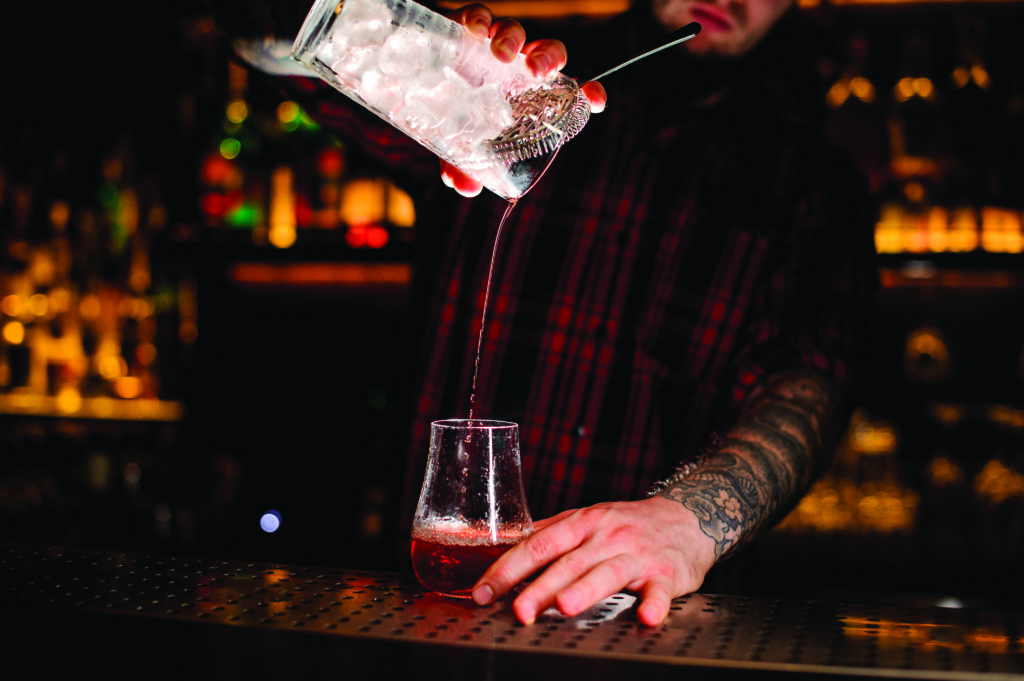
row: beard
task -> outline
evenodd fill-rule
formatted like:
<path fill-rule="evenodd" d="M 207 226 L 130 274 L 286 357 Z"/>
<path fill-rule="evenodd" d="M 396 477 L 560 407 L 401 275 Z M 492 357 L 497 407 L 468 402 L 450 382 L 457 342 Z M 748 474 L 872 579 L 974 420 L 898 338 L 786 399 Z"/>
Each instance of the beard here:
<path fill-rule="evenodd" d="M 633 76 L 646 79 L 649 87 L 668 87 L 675 92 L 673 98 L 679 98 L 692 104 L 715 101 L 720 95 L 764 77 L 774 68 L 778 68 L 788 29 L 796 13 L 795 4 L 761 40 L 743 54 L 724 53 L 713 49 L 702 49 L 695 44 L 701 36 L 666 50 L 662 67 L 653 62 L 648 69 L 641 65 Z M 632 17 L 628 40 L 638 49 L 642 45 L 649 45 L 659 36 L 665 36 L 670 30 L 654 14 L 654 1 L 634 2 L 631 9 Z M 672 74 L 666 83 L 665 73 Z"/>

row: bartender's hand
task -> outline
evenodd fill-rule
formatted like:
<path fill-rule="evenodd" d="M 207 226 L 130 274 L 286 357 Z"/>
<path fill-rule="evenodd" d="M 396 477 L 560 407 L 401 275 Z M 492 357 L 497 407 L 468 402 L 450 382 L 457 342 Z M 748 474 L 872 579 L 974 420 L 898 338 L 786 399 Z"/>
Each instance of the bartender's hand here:
<path fill-rule="evenodd" d="M 537 521 L 532 534 L 502 556 L 483 576 L 474 588 L 473 597 L 478 604 L 488 604 L 547 565 L 546 570 L 523 590 L 512 604 L 515 615 L 522 623 L 531 624 L 549 607 L 555 607 L 566 616 L 575 616 L 606 597 L 623 590 L 635 592 L 641 597 L 637 615 L 643 624 L 656 627 L 667 616 L 673 598 L 695 592 L 716 560 L 715 543 L 701 529 L 695 515 L 674 500 L 656 496 L 645 500 L 601 504 L 583 509 L 567 511 L 549 519 Z"/>
<path fill-rule="evenodd" d="M 708 456 L 693 470 L 683 470 L 669 478 L 657 496 L 641 501 L 608 503 L 564 513 L 536 524 L 537 530 L 498 559 L 474 586 L 473 597 L 485 605 L 546 566 L 546 570 L 523 590 L 512 605 L 516 615 L 523 623 L 532 623 L 547 607 L 555 606 L 567 616 L 577 615 L 604 598 L 623 589 L 639 593 L 641 600 L 637 613 L 641 623 L 655 627 L 668 613 L 672 598 L 696 591 L 715 561 L 735 551 L 784 515 L 806 491 L 817 473 L 827 467 L 835 441 L 833 433 L 844 424 L 841 398 L 829 379 L 810 369 L 773 375 L 751 395 L 740 416 Z"/>
<path fill-rule="evenodd" d="M 515 20 L 508 18 L 495 18 L 490 9 L 481 4 L 471 4 L 446 14 L 450 19 L 463 24 L 472 32 L 482 37 L 490 37 L 492 54 L 502 62 L 510 62 L 522 51 L 526 56 L 526 63 L 534 75 L 539 77 L 561 70 L 567 62 L 566 46 L 558 40 L 546 39 L 526 43 L 525 29 Z M 441 173 L 443 182 L 465 196 L 474 196 L 480 193 L 482 186 L 450 164 L 441 160 Z M 589 101 L 592 112 L 597 113 L 604 109 L 606 94 L 602 85 L 596 82 L 584 84 L 582 91 Z"/>

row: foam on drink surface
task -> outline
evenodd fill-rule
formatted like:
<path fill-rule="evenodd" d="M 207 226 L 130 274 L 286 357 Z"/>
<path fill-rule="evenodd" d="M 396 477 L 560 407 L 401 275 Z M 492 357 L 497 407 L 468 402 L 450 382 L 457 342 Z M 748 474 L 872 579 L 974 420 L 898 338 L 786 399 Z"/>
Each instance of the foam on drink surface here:
<path fill-rule="evenodd" d="M 530 532 L 520 527 L 510 527 L 499 529 L 493 533 L 486 527 L 482 525 L 470 525 L 462 521 L 446 520 L 419 521 L 414 525 L 411 536 L 415 539 L 441 544 L 464 546 L 474 546 L 504 544 L 515 544 L 522 540 Z"/>

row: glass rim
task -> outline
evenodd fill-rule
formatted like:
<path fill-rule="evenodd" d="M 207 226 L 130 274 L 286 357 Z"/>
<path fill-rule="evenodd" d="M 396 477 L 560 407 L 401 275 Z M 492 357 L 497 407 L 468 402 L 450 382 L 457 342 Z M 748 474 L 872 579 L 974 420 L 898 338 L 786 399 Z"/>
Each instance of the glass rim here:
<path fill-rule="evenodd" d="M 323 41 L 336 16 L 340 14 L 341 8 L 346 0 L 317 0 L 308 12 L 292 45 L 291 54 L 292 58 L 308 66 L 314 61 L 319 44 Z"/>
<path fill-rule="evenodd" d="M 505 429 L 513 428 L 518 430 L 518 424 L 514 422 L 499 420 L 477 418 L 467 419 L 445 419 L 431 422 L 431 428 L 457 429 L 466 430 Z"/>

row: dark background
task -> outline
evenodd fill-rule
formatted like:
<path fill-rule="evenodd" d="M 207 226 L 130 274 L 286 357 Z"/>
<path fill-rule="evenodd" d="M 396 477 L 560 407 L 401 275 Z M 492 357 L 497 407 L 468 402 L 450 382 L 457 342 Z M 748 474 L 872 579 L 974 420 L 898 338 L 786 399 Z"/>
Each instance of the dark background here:
<path fill-rule="evenodd" d="M 422 309 L 409 286 L 247 284 L 231 278 L 236 263 L 413 263 L 418 243 L 393 243 L 378 253 L 348 247 L 341 232 L 303 232 L 293 248 L 284 251 L 258 245 L 247 231 L 209 227 L 199 207 L 201 161 L 216 142 L 227 91 L 227 54 L 201 1 L 132 3 L 119 0 L 98 6 L 67 2 L 27 4 L 22 19 L 0 25 L 4 90 L 0 105 L 0 161 L 8 199 L 0 207 L 4 274 L 22 271 L 11 244 L 50 238 L 40 217 L 25 235 L 12 231 L 11 187 L 31 186 L 41 215 L 57 157 L 66 159 L 70 195 L 85 204 L 93 200 L 103 159 L 119 149 L 130 159 L 127 175 L 142 187 L 154 187 L 169 215 L 166 226 L 154 232 L 149 251 L 155 280 L 193 285 L 198 292 L 200 340 L 191 346 L 174 341 L 177 311 L 166 314 L 168 344 L 161 363 L 161 398 L 186 405 L 185 419 L 173 423 L 109 421 L 16 414 L 0 415 L 0 539 L 352 567 L 403 569 L 404 531 L 394 525 L 415 355 Z M 894 429 L 899 445 L 881 457 L 842 455 L 832 480 L 857 486 L 893 484 L 917 495 L 913 526 L 888 531 L 857 525 L 830 531 L 801 527 L 774 533 L 724 570 L 721 585 L 741 591 L 929 601 L 1021 598 L 1015 579 L 1024 565 L 1024 491 L 996 503 L 977 494 L 971 482 L 991 460 L 1024 471 L 1024 425 L 993 417 L 993 407 L 1024 410 L 1024 274 L 1020 254 L 963 253 L 882 256 L 885 284 L 876 307 L 869 372 L 859 418 L 872 427 Z M 932 204 L 1024 208 L 1019 120 L 1022 112 L 1021 3 L 952 2 L 816 8 L 796 49 L 814 66 L 818 102 L 848 62 L 849 35 L 858 30 L 870 37 L 869 77 L 878 85 L 878 100 L 872 109 L 842 115 L 822 109 L 822 121 L 837 142 L 849 146 L 872 179 L 880 200 L 919 208 L 902 193 L 908 181 L 921 181 Z M 938 121 L 934 150 L 943 171 L 919 179 L 894 176 L 888 155 L 890 124 L 903 114 L 889 103 L 890 88 L 902 72 L 907 35 L 924 35 L 930 47 L 929 69 L 948 75 L 957 57 L 957 28 L 966 20 L 985 20 L 985 51 L 993 87 L 965 119 L 950 88 L 927 115 Z M 939 330 L 955 360 L 946 373 L 928 374 L 928 356 L 907 365 L 906 338 L 925 325 Z M 271 111 L 282 98 L 273 81 L 250 77 L 247 96 L 254 110 Z M 937 487 L 928 468 L 941 454 L 958 464 L 963 479 L 949 487 Z M 347 157 L 347 177 L 375 176 L 373 165 L 353 154 Z M 124 280 L 123 262 L 113 259 L 98 266 L 99 276 L 115 284 Z M 272 509 L 281 513 L 282 529 L 270 535 L 259 528 L 259 516 Z M 935 416 L 951 405 L 957 416 L 951 420 Z"/>

